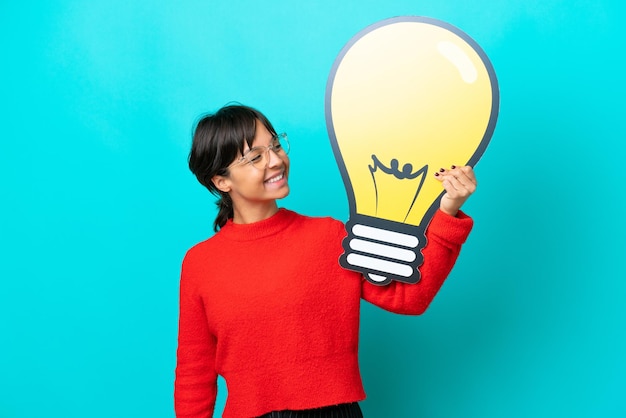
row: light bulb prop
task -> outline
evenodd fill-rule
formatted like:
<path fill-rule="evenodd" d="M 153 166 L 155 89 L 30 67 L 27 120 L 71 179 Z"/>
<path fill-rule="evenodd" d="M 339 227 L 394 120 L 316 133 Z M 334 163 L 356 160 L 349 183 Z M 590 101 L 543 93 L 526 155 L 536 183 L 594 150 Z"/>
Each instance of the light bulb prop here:
<path fill-rule="evenodd" d="M 356 34 L 340 52 L 331 69 L 326 90 L 326 121 L 333 152 L 342 176 L 349 202 L 350 216 L 346 226 L 349 235 L 343 241 L 344 252 L 339 263 L 345 268 L 361 272 L 370 283 L 384 285 L 394 280 L 407 283 L 417 283 L 420 278 L 419 266 L 423 263 L 422 249 L 426 246 L 425 231 L 436 211 L 444 192 L 440 183 L 432 177 L 433 170 L 456 164 L 475 165 L 483 154 L 494 132 L 499 109 L 499 91 L 494 69 L 483 50 L 466 34 L 452 25 L 435 19 L 415 16 L 401 16 L 377 22 Z"/>

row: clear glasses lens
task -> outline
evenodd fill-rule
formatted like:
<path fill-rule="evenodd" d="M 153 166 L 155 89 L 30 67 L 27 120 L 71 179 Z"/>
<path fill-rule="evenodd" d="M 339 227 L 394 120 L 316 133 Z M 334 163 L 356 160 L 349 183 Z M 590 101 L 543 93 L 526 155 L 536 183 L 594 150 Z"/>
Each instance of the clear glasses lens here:
<path fill-rule="evenodd" d="M 290 148 L 286 132 L 274 136 L 271 146 L 265 147 L 256 147 L 247 152 L 244 157 L 247 162 L 248 162 L 258 169 L 266 168 L 269 157 L 269 151 L 271 150 L 279 155 L 285 155 L 289 153 Z"/>
<path fill-rule="evenodd" d="M 286 133 L 279 133 L 274 139 L 273 144 L 274 150 L 283 152 L 288 155 L 290 148 L 290 146 L 287 135 Z"/>

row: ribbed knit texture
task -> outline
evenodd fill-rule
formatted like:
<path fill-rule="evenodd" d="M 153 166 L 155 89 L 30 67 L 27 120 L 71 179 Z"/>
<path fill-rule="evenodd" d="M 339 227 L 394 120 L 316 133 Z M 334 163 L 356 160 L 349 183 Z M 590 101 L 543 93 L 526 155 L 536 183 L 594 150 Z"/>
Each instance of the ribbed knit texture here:
<path fill-rule="evenodd" d="M 341 243 L 346 234 L 343 224 L 330 218 L 310 218 L 282 208 L 271 218 L 252 224 L 234 224 L 231 220 L 214 236 L 189 250 L 183 262 L 180 289 L 180 315 L 175 390 L 175 403 L 177 418 L 212 418 L 216 395 L 218 374 L 224 377 L 229 388 L 223 418 L 256 417 L 272 411 L 311 409 L 329 405 L 359 401 L 365 398 L 358 363 L 359 304 L 361 298 L 392 312 L 416 315 L 425 311 L 449 273 L 472 226 L 472 220 L 461 212 L 456 218 L 437 212 L 429 226 L 420 283 L 413 285 L 394 282 L 386 286 L 377 286 L 365 281 L 360 274 L 340 268 L 337 260 L 343 251 Z"/>

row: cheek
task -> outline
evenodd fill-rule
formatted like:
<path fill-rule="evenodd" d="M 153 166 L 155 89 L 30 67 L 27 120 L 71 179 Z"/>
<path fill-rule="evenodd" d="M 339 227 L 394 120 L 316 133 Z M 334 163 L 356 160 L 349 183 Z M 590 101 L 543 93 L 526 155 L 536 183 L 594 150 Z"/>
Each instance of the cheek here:
<path fill-rule="evenodd" d="M 258 170 L 251 166 L 252 165 L 247 165 L 247 170 L 242 170 L 235 175 L 231 175 L 232 181 L 235 187 L 241 188 L 243 189 L 251 187 L 255 187 L 259 182 L 263 182 L 263 171 Z"/>

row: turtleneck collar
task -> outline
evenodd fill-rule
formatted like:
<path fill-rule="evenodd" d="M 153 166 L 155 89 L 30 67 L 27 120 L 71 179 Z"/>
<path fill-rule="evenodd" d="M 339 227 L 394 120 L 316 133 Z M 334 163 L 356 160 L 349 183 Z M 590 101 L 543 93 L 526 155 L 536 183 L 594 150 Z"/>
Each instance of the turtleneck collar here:
<path fill-rule="evenodd" d="M 237 241 L 249 241 L 273 235 L 283 230 L 290 225 L 297 215 L 295 212 L 282 208 L 280 208 L 274 215 L 264 220 L 248 224 L 239 224 L 235 223 L 230 218 L 225 225 L 219 230 L 218 234 L 225 238 Z"/>

